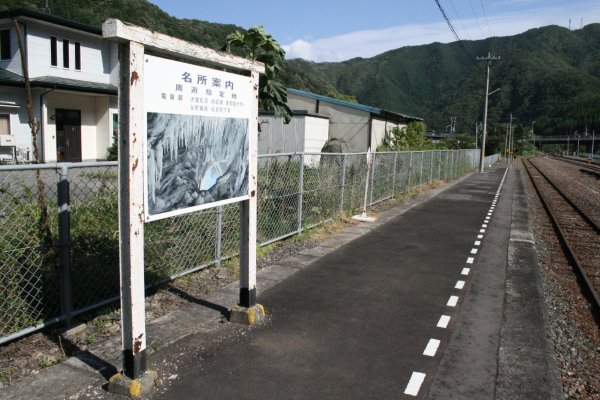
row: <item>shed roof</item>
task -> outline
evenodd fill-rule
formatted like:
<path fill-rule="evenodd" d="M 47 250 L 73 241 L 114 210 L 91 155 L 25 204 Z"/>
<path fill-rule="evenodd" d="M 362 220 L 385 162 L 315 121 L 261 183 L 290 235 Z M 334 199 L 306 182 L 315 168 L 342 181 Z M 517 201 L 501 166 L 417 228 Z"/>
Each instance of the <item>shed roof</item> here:
<path fill-rule="evenodd" d="M 296 89 L 288 88 L 287 93 L 304 97 L 339 105 L 352 108 L 371 113 L 373 115 L 378 116 L 384 119 L 392 120 L 398 122 L 404 121 L 408 122 L 417 121 L 422 121 L 422 118 L 399 113 L 365 105 L 337 99 L 330 97 Z"/>

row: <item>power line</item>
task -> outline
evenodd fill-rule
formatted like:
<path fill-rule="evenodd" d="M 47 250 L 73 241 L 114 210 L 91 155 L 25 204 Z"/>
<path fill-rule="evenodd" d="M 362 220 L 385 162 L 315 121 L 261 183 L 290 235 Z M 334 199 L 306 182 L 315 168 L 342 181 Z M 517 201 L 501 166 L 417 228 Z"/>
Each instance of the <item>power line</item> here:
<path fill-rule="evenodd" d="M 476 13 L 475 9 L 473 5 L 472 0 L 469 0 L 469 3 L 474 16 L 475 16 L 476 21 L 479 29 L 482 35 L 484 34 L 478 17 Z"/>
<path fill-rule="evenodd" d="M 488 28 L 490 35 L 493 36 L 489 23 L 487 17 L 483 3 L 483 2 L 484 1 L 480 0 L 480 3 L 484 18 L 486 22 L 486 24 Z"/>
<path fill-rule="evenodd" d="M 469 34 L 467 29 L 463 23 L 457 10 L 454 5 L 452 0 L 449 0 L 452 8 L 453 9 L 455 14 L 465 33 L 468 39 L 471 40 L 471 38 Z"/>
<path fill-rule="evenodd" d="M 471 60 L 474 57 L 467 50 L 464 45 L 462 40 L 461 40 L 452 24 L 445 11 L 438 0 L 434 0 L 447 24 L 460 47 Z"/>

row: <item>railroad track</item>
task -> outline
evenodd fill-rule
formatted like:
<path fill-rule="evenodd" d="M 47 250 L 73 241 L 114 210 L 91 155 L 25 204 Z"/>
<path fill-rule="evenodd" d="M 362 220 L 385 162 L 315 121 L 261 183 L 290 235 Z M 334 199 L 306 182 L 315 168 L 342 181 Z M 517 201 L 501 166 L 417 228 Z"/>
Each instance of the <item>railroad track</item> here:
<path fill-rule="evenodd" d="M 554 182 L 530 159 L 524 159 L 523 163 L 533 185 L 558 234 L 559 239 L 562 243 L 567 257 L 572 261 L 578 280 L 592 307 L 596 322 L 600 327 L 600 298 L 598 294 L 600 290 L 600 227 L 561 190 L 558 184 Z"/>
<path fill-rule="evenodd" d="M 563 162 L 575 165 L 588 170 L 591 172 L 600 173 L 600 164 L 589 160 L 577 159 L 561 156 L 551 156 L 555 159 Z"/>

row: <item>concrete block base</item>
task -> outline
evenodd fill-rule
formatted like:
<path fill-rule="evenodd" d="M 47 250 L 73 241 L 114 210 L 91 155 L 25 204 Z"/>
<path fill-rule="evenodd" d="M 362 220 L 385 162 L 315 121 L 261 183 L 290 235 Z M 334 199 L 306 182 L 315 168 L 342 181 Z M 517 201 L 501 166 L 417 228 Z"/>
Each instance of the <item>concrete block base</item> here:
<path fill-rule="evenodd" d="M 116 374 L 111 377 L 108 384 L 108 392 L 119 395 L 128 397 L 134 399 L 138 399 L 145 395 L 149 394 L 155 386 L 155 382 L 158 378 L 157 372 L 148 370 L 138 379 L 131 379 L 123 374 L 122 372 Z"/>
<path fill-rule="evenodd" d="M 265 318 L 266 314 L 264 307 L 260 304 L 256 304 L 255 306 L 249 308 L 243 307 L 238 305 L 229 310 L 229 320 L 230 322 L 242 324 L 252 326 L 259 322 Z"/>

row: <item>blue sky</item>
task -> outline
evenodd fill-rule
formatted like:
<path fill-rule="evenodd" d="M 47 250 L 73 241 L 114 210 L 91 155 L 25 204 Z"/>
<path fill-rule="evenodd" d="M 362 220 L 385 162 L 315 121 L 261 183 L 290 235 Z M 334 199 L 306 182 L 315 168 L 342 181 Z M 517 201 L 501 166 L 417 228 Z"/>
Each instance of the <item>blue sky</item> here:
<path fill-rule="evenodd" d="M 303 58 L 315 61 L 340 61 L 356 57 L 370 57 L 395 48 L 438 42 L 451 43 L 454 39 L 434 0 L 307 0 L 299 1 L 277 0 L 149 0 L 177 18 L 191 18 L 221 23 L 230 23 L 246 28 L 255 25 L 261 25 L 278 40 L 287 52 L 287 58 Z M 583 18 L 583 25 L 600 21 L 600 0 L 439 0 L 462 40 L 476 40 L 492 36 L 505 36 L 520 33 L 532 28 L 553 24 L 568 27 L 570 18 L 572 29 L 579 28 Z"/>

